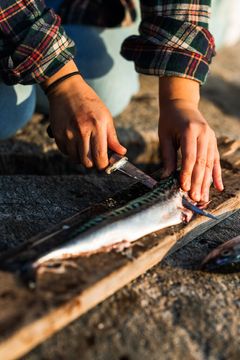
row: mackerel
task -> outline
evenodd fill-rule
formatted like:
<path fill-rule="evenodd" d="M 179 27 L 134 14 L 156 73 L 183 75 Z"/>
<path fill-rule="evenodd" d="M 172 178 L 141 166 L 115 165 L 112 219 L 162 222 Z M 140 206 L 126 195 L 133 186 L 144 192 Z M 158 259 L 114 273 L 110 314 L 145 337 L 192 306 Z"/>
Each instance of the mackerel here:
<path fill-rule="evenodd" d="M 71 258 L 83 255 L 90 255 L 96 252 L 109 248 L 114 247 L 123 242 L 128 244 L 137 240 L 146 235 L 166 227 L 190 221 L 193 212 L 185 207 L 187 194 L 180 189 L 179 183 L 176 177 L 172 176 L 162 182 L 153 190 L 131 201 L 124 206 L 95 217 L 86 222 L 71 233 L 71 240 L 48 252 L 36 259 L 32 265 L 36 268 L 50 260 L 59 260 Z"/>
<path fill-rule="evenodd" d="M 192 204 L 185 193 L 180 188 L 177 176 L 172 176 L 159 182 L 154 189 L 120 207 L 97 216 L 93 217 L 86 221 L 79 224 L 79 215 L 65 220 L 63 223 L 57 225 L 53 228 L 31 239 L 17 249 L 14 249 L 0 256 L 0 269 L 18 273 L 21 279 L 29 284 L 35 281 L 38 268 L 45 264 L 51 267 L 59 266 L 58 261 L 83 256 L 89 256 L 98 252 L 105 252 L 114 248 L 121 249 L 127 246 L 133 242 L 151 233 L 167 227 L 190 221 L 194 212 L 217 220 L 217 218 Z M 53 264 L 48 262 L 54 260 Z"/>

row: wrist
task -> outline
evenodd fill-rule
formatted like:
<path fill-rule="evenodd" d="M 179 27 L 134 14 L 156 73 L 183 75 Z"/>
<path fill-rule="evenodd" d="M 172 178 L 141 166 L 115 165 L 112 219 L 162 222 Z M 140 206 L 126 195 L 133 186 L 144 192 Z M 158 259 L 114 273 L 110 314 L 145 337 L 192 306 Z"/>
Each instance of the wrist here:
<path fill-rule="evenodd" d="M 72 60 L 68 61 L 63 67 L 50 77 L 43 82 L 41 84 L 42 87 L 45 88 L 49 87 L 52 83 L 56 81 L 60 78 L 68 74 L 73 72 L 78 71 L 78 69 L 74 61 Z"/>
<path fill-rule="evenodd" d="M 64 93 L 67 94 L 67 93 L 71 88 L 73 85 L 73 88 L 76 83 L 80 84 L 81 83 L 85 83 L 76 65 L 73 60 L 71 60 L 52 76 L 42 83 L 41 86 L 45 93 L 49 98 L 53 95 Z"/>
<path fill-rule="evenodd" d="M 193 102 L 183 99 L 176 99 L 172 100 L 165 100 L 161 102 L 160 103 L 160 110 L 161 112 L 166 111 L 175 110 L 173 109 L 177 110 L 182 111 L 182 110 L 191 111 L 199 111 L 199 108 L 197 103 Z"/>
<path fill-rule="evenodd" d="M 199 83 L 193 80 L 184 78 L 176 77 L 161 77 L 159 80 L 159 102 L 161 107 L 166 106 L 178 106 L 192 108 L 198 108 L 200 97 L 200 87 Z"/>

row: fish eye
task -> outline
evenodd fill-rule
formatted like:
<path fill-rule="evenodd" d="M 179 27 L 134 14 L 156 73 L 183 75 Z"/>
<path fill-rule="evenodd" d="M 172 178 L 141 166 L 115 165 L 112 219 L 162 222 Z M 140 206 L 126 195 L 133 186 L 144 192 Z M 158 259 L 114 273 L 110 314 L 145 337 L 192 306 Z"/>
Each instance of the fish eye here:
<path fill-rule="evenodd" d="M 231 250 L 223 250 L 221 253 L 221 255 L 226 256 L 226 257 L 231 256 L 232 252 Z"/>

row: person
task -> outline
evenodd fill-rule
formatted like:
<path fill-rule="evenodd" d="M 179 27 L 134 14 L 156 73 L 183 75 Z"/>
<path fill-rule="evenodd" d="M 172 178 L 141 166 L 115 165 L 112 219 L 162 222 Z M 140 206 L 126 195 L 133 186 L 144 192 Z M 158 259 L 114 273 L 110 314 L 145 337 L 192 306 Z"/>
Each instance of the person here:
<path fill-rule="evenodd" d="M 2 139 L 11 135 L 28 119 L 33 107 L 36 95 L 33 87 L 26 85 L 39 83 L 48 96 L 50 124 L 57 144 L 60 150 L 74 160 L 80 162 L 87 168 L 94 166 L 103 170 L 108 164 L 108 148 L 123 156 L 127 151 L 119 142 L 111 113 L 96 93 L 85 81 L 74 60 L 74 43 L 66 34 L 56 13 L 39 0 L 0 0 L 0 76 L 3 82 L 0 86 L 0 93 L 10 96 L 14 94 L 15 98 L 0 119 L 0 134 Z M 166 175 L 176 168 L 177 150 L 180 146 L 182 154 L 180 181 L 183 190 L 188 191 L 193 200 L 207 202 L 209 198 L 209 189 L 212 181 L 219 191 L 223 191 L 219 154 L 215 135 L 198 108 L 200 96 L 200 85 L 205 82 L 211 60 L 215 53 L 213 37 L 208 29 L 210 14 L 210 0 L 178 0 L 169 2 L 165 0 L 141 0 L 142 18 L 138 35 L 128 37 L 123 43 L 121 53 L 128 60 L 134 61 L 136 70 L 141 73 L 159 76 L 159 100 L 160 106 L 159 135 Z M 95 20 L 112 22 L 113 4 L 123 9 L 123 13 L 128 15 L 128 20 L 134 12 L 134 2 L 130 0 L 101 0 L 95 1 L 65 0 L 62 5 L 62 16 L 66 23 L 72 22 Z M 22 116 L 23 121 L 16 121 L 22 112 L 21 105 L 28 101 L 28 112 Z M 105 17 L 101 9 L 112 9 Z M 1 109 L 6 109 L 6 102 L 0 100 Z M 18 97 L 18 87 L 23 93 L 22 97 Z M 13 106 L 14 101 L 20 106 Z M 15 119 L 12 125 L 10 119 Z"/>

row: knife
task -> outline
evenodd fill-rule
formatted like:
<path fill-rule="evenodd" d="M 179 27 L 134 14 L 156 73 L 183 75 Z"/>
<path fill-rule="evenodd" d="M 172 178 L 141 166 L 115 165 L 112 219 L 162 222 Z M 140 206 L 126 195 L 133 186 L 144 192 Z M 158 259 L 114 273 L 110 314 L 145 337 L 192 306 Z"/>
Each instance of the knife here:
<path fill-rule="evenodd" d="M 140 182 L 150 189 L 154 189 L 157 186 L 158 182 L 150 176 L 145 173 L 128 161 L 128 158 L 124 156 L 121 156 L 113 152 L 109 160 L 109 166 L 105 169 L 105 173 L 110 174 L 116 171 L 119 171 L 128 176 Z M 199 208 L 193 204 L 184 196 L 183 199 L 183 205 L 187 208 L 196 213 L 214 220 L 218 220 L 219 219 L 215 216 Z"/>
<path fill-rule="evenodd" d="M 150 189 L 154 189 L 157 186 L 158 182 L 150 176 L 145 173 L 128 161 L 128 158 L 124 156 L 121 156 L 115 153 L 113 153 L 110 158 L 109 161 L 109 165 L 105 170 L 106 173 L 109 174 L 113 173 L 115 171 L 119 171 L 132 178 L 140 182 Z"/>

